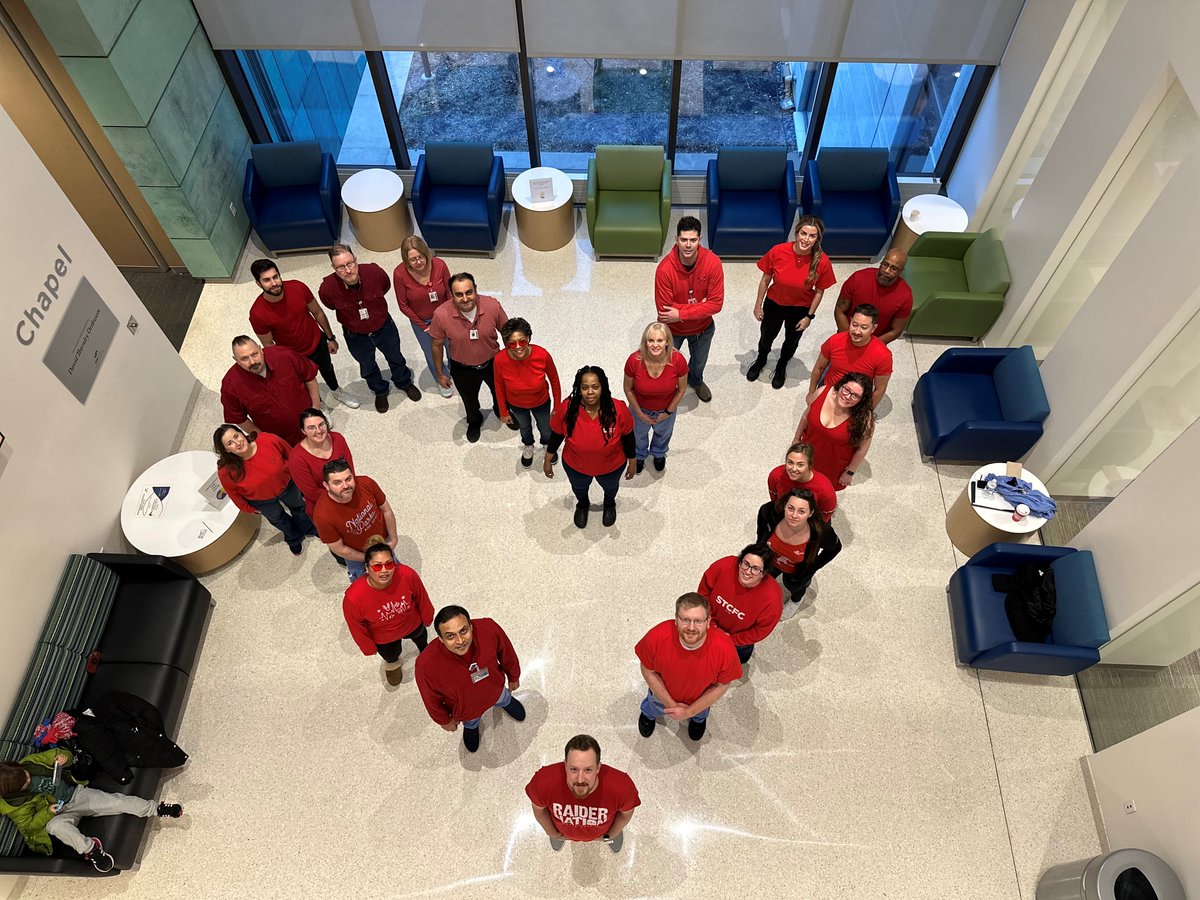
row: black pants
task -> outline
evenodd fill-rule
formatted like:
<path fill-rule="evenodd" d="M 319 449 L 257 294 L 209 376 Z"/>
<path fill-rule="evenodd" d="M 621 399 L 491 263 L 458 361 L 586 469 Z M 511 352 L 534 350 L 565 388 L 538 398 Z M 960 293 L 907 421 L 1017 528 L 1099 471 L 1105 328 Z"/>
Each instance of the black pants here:
<path fill-rule="evenodd" d="M 427 634 L 425 625 L 421 625 L 411 633 L 398 640 L 384 644 L 377 644 L 377 652 L 387 663 L 395 663 L 400 659 L 402 642 L 406 639 L 413 641 L 417 648 L 418 653 L 425 649 L 427 642 Z"/>
<path fill-rule="evenodd" d="M 489 360 L 481 367 L 467 365 L 451 360 L 451 378 L 462 399 L 468 424 L 479 424 L 483 421 L 479 401 L 479 392 L 482 385 L 486 383 L 492 395 L 493 409 L 496 409 L 493 361 Z"/>
<path fill-rule="evenodd" d="M 316 364 L 323 379 L 328 387 L 335 391 L 339 389 L 339 383 L 333 367 L 331 357 L 326 339 L 322 336 L 317 345 L 307 357 L 311 361 Z"/>
<path fill-rule="evenodd" d="M 755 645 L 753 643 L 748 645 L 737 645 L 735 648 L 737 654 L 740 662 L 743 664 L 747 663 L 753 654 Z"/>
<path fill-rule="evenodd" d="M 794 355 L 804 331 L 796 331 L 796 325 L 808 312 L 808 306 L 781 306 L 768 297 L 764 301 L 756 364 L 765 366 L 773 343 L 781 328 L 784 328 L 784 338 L 777 366 L 783 369 Z"/>

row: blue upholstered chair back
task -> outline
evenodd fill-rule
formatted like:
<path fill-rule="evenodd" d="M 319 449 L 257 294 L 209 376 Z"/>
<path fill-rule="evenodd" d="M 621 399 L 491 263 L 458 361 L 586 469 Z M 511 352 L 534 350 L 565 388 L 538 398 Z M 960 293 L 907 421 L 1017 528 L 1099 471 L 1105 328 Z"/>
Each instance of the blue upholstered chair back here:
<path fill-rule="evenodd" d="M 431 183 L 467 186 L 488 186 L 494 154 L 491 145 L 482 143 L 442 143 L 432 142 L 426 144 L 424 152 L 425 164 Z"/>
<path fill-rule="evenodd" d="M 305 141 L 252 145 L 251 153 L 256 175 L 262 186 L 268 189 L 318 184 L 321 180 L 322 152 L 320 145 L 315 141 Z"/>
<path fill-rule="evenodd" d="M 1056 645 L 1089 647 L 1096 650 L 1109 640 L 1110 634 L 1092 554 L 1090 551 L 1082 550 L 1056 559 L 1049 566 L 1055 577 L 1057 608 L 1051 631 L 1052 640 Z"/>
<path fill-rule="evenodd" d="M 822 148 L 816 158 L 822 192 L 861 191 L 873 191 L 883 184 L 887 176 L 888 150 L 881 148 Z"/>
<path fill-rule="evenodd" d="M 1005 421 L 1042 423 L 1050 413 L 1049 403 L 1031 346 L 1025 345 L 1013 350 L 998 363 L 992 373 L 998 401 Z"/>
<path fill-rule="evenodd" d="M 720 190 L 776 191 L 781 189 L 787 162 L 787 152 L 783 146 L 772 147 L 720 148 L 717 155 L 717 172 Z"/>

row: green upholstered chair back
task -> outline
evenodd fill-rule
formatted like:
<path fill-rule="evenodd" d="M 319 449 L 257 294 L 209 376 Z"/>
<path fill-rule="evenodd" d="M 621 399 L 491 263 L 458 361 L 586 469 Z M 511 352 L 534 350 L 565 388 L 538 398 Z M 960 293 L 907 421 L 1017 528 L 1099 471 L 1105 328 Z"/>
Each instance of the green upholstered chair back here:
<path fill-rule="evenodd" d="M 1005 421 L 1016 422 L 1043 422 L 1051 411 L 1032 348 L 1028 344 L 1014 350 L 998 363 L 992 373 L 998 401 Z"/>
<path fill-rule="evenodd" d="M 321 176 L 322 152 L 320 145 L 315 141 L 302 141 L 252 145 L 251 153 L 257 179 L 265 188 L 279 188 L 318 184 Z"/>
<path fill-rule="evenodd" d="M 717 152 L 717 171 L 719 187 L 723 190 L 740 190 L 763 191 L 779 190 L 782 184 L 787 162 L 787 152 L 783 146 L 772 147 L 721 148 Z"/>
<path fill-rule="evenodd" d="M 823 148 L 817 154 L 821 192 L 871 191 L 877 189 L 885 180 L 887 174 L 888 150 L 880 148 Z"/>
<path fill-rule="evenodd" d="M 443 184 L 467 186 L 486 186 L 489 182 L 494 156 L 492 146 L 484 143 L 431 142 L 426 144 L 424 152 L 425 167 L 432 184 Z"/>
<path fill-rule="evenodd" d="M 598 191 L 646 191 L 661 192 L 665 152 L 663 146 L 637 146 L 601 145 L 596 147 L 595 164 Z"/>
<path fill-rule="evenodd" d="M 963 257 L 963 266 L 969 292 L 976 293 L 1006 294 L 1011 284 L 1011 276 L 1001 241 L 994 228 L 981 233 L 967 250 Z"/>

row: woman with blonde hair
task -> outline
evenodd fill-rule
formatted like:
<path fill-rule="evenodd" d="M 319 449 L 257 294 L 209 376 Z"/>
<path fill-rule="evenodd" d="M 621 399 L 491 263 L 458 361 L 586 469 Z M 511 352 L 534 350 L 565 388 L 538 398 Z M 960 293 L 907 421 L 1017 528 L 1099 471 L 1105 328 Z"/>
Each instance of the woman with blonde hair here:
<path fill-rule="evenodd" d="M 450 298 L 448 267 L 444 261 L 435 257 L 425 241 L 417 235 L 410 235 L 401 243 L 402 263 L 394 269 L 393 280 L 399 309 L 410 321 L 414 334 L 423 351 L 430 374 L 434 376 L 434 382 L 443 397 L 452 397 L 452 388 L 440 386 L 437 381 L 432 348 L 432 339 L 428 331 L 434 312 L 439 305 Z M 449 358 L 443 360 L 444 369 L 449 370 Z"/>
<path fill-rule="evenodd" d="M 683 355 L 674 348 L 670 331 L 664 323 L 653 322 L 644 329 L 639 347 L 627 359 L 624 369 L 624 390 L 634 421 L 637 473 L 643 470 L 647 454 L 653 457 L 655 471 L 662 471 L 666 464 L 666 457 L 675 424 L 677 408 L 687 389 L 688 365 Z"/>

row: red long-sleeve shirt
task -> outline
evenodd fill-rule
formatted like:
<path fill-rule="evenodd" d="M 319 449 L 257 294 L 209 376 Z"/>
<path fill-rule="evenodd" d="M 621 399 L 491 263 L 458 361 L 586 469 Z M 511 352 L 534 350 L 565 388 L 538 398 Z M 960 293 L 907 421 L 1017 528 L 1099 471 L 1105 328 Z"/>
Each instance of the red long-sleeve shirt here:
<path fill-rule="evenodd" d="M 314 514 L 317 501 L 327 493 L 324 483 L 323 468 L 329 461 L 340 458 L 345 459 L 353 475 L 354 465 L 353 457 L 343 435 L 331 430 L 329 434 L 332 445 L 332 455 L 327 459 L 322 459 L 313 455 L 306 450 L 302 441 L 293 448 L 288 461 L 292 477 L 305 499 L 306 511 L 311 518 Z"/>
<path fill-rule="evenodd" d="M 410 634 L 422 624 L 427 627 L 433 622 L 434 611 L 426 590 L 416 570 L 399 563 L 388 586 L 376 589 L 366 577 L 358 578 L 346 591 L 343 601 L 343 613 L 352 636 L 365 656 L 377 653 L 377 645 L 394 642 Z"/>
<path fill-rule="evenodd" d="M 494 377 L 497 406 L 501 417 L 508 415 L 508 403 L 524 409 L 537 408 L 550 399 L 555 410 L 561 401 L 561 390 L 559 376 L 552 357 L 542 346 L 530 345 L 530 354 L 526 359 L 518 361 L 511 358 L 506 349 L 501 349 L 494 358 Z"/>
<path fill-rule="evenodd" d="M 472 720 L 479 717 L 496 703 L 508 682 L 519 682 L 520 666 L 517 655 L 507 635 L 499 625 L 489 618 L 472 619 L 474 630 L 473 643 L 465 656 L 459 656 L 450 651 L 439 639 L 433 640 L 417 658 L 414 671 L 419 692 L 429 715 L 439 725 Z"/>
<path fill-rule="evenodd" d="M 255 441 L 256 452 L 251 458 L 244 461 L 244 476 L 239 480 L 234 480 L 229 469 L 223 466 L 218 469 L 218 476 L 223 488 L 238 508 L 246 512 L 258 512 L 247 500 L 268 500 L 279 496 L 286 489 L 291 477 L 288 462 L 291 446 L 280 437 L 265 431 L 259 434 Z"/>
<path fill-rule="evenodd" d="M 449 270 L 445 261 L 435 256 L 430 262 L 430 280 L 428 284 L 418 283 L 403 262 L 395 268 L 393 275 L 393 284 L 399 309 L 410 320 L 422 327 L 431 319 L 437 307 L 451 298 L 449 286 Z"/>
<path fill-rule="evenodd" d="M 755 588 L 743 588 L 738 577 L 738 561 L 736 556 L 728 556 L 713 563 L 705 572 L 697 589 L 699 593 L 708 599 L 715 624 L 729 635 L 736 646 L 752 645 L 766 638 L 781 620 L 783 607 L 782 589 L 775 579 L 766 576 Z"/>
<path fill-rule="evenodd" d="M 680 315 L 680 321 L 667 324 L 672 335 L 683 336 L 700 334 L 712 323 L 712 317 L 722 309 L 724 298 L 724 282 L 723 269 L 720 259 L 706 248 L 699 247 L 697 261 L 689 271 L 680 261 L 677 248 L 673 248 L 658 265 L 655 278 L 656 312 L 665 307 L 677 308 Z"/>

